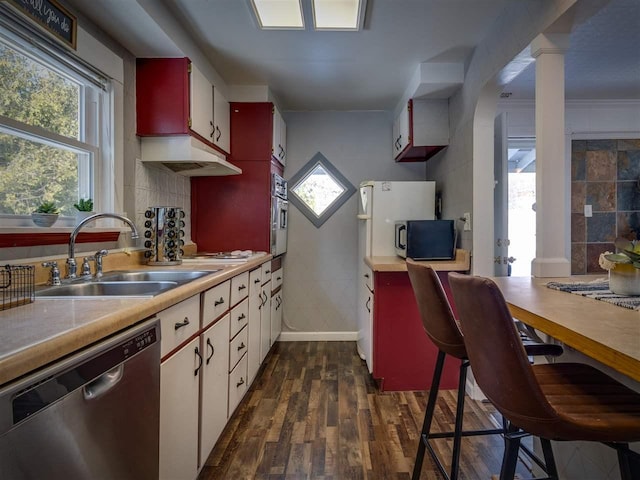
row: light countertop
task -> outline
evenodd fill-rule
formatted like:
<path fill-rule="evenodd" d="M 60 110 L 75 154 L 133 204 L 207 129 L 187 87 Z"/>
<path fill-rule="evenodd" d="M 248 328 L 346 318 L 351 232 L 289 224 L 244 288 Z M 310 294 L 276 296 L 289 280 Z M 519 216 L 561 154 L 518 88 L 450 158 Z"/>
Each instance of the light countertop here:
<path fill-rule="evenodd" d="M 32 303 L 0 312 L 0 385 L 4 384 L 132 325 L 183 300 L 217 285 L 238 274 L 255 268 L 270 259 L 271 254 L 234 265 L 194 264 L 166 267 L 130 266 L 129 269 L 182 270 L 221 270 L 215 274 L 202 277 L 150 298 L 121 298 L 71 299 L 67 298 L 51 299 L 38 298 Z"/>
<path fill-rule="evenodd" d="M 565 278 L 499 277 L 493 279 L 501 290 L 514 317 L 559 340 L 565 344 L 640 382 L 640 311 L 635 311 L 601 301 L 551 289 L 545 286 L 549 281 L 566 282 L 582 282 L 594 280 L 598 276 L 576 276 Z"/>
<path fill-rule="evenodd" d="M 405 259 L 398 256 L 374 256 L 370 257 L 365 257 L 364 262 L 375 272 L 406 272 L 407 270 Z M 470 268 L 470 256 L 468 250 L 457 249 L 455 258 L 452 260 L 436 260 L 420 262 L 430 265 L 435 271 L 468 271 Z"/>

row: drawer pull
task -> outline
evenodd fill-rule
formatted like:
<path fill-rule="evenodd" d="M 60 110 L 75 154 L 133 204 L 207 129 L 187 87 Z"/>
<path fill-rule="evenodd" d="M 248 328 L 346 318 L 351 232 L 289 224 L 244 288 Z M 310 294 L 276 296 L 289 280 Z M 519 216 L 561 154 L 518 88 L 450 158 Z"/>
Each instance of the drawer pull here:
<path fill-rule="evenodd" d="M 238 352 L 239 351 L 245 348 L 246 348 L 246 347 L 242 341 L 241 344 L 241 345 L 237 347 Z"/>
<path fill-rule="evenodd" d="M 246 285 L 243 284 L 238 287 L 238 291 L 239 291 L 243 290 L 247 288 Z"/>
<path fill-rule="evenodd" d="M 266 270 L 265 273 L 267 274 L 271 273 L 271 270 Z"/>
<path fill-rule="evenodd" d="M 211 353 L 210 354 L 207 358 L 206 360 L 206 364 L 207 366 L 210 362 L 210 361 L 214 354 L 214 348 L 211 342 L 210 338 L 207 338 L 207 346 L 211 349 Z"/>
<path fill-rule="evenodd" d="M 256 278 L 254 281 L 254 284 L 258 284 L 261 283 L 261 279 L 260 278 Z"/>
<path fill-rule="evenodd" d="M 220 297 L 220 300 L 218 300 L 214 301 L 214 306 L 216 306 L 216 307 L 222 304 L 224 304 L 224 298 L 222 297 Z"/>
<path fill-rule="evenodd" d="M 275 279 L 278 281 L 282 280 L 282 277 L 279 276 Z"/>
<path fill-rule="evenodd" d="M 240 321 L 246 318 L 246 316 L 243 312 L 239 317 L 238 315 L 237 321 Z"/>
<path fill-rule="evenodd" d="M 176 322 L 174 326 L 175 330 L 177 330 L 190 324 L 188 317 L 185 317 L 183 322 Z"/>
<path fill-rule="evenodd" d="M 239 382 L 235 385 L 238 387 L 239 387 L 245 383 L 244 379 L 241 377 Z"/>

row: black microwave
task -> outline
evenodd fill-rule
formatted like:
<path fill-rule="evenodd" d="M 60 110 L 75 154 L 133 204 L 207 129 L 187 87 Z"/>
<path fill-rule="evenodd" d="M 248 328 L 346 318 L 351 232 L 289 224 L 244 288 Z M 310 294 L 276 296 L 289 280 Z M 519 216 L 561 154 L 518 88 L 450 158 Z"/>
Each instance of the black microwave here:
<path fill-rule="evenodd" d="M 404 258 L 411 258 L 415 260 L 449 260 L 455 258 L 456 242 L 456 230 L 453 220 L 409 220 L 395 222 L 395 246 L 396 254 Z"/>

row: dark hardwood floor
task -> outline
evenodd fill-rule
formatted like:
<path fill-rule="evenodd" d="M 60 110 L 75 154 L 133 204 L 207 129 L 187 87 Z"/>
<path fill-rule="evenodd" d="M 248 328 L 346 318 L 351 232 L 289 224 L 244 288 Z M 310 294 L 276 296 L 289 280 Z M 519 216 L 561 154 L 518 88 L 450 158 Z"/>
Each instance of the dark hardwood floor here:
<path fill-rule="evenodd" d="M 202 470 L 198 480 L 230 479 L 331 479 L 335 480 L 366 479 L 410 479 L 426 404 L 428 392 L 399 392 L 379 393 L 363 361 L 358 357 L 354 342 L 285 342 L 274 346 L 252 386 L 232 417 Z M 490 479 L 499 469 L 503 448 L 502 439 L 496 435 L 463 439 L 461 458 L 461 479 Z M 465 428 L 494 427 L 496 420 L 491 405 L 467 399 L 465 410 Z M 443 391 L 440 396 L 434 423 L 435 430 L 444 431 L 453 429 L 456 391 Z M 451 440 L 441 439 L 433 443 L 448 466 L 451 453 Z M 421 479 L 437 479 L 442 478 L 426 454 Z M 519 462 L 519 472 L 524 479 L 532 477 L 523 463 Z"/>

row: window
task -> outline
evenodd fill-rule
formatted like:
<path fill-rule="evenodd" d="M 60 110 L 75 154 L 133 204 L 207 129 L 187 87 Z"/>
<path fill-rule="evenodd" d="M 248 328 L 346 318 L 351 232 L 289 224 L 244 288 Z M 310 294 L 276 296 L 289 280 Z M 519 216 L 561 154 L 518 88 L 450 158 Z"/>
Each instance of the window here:
<path fill-rule="evenodd" d="M 319 152 L 289 181 L 290 201 L 318 228 L 336 211 L 342 206 L 355 191 L 355 187 Z"/>
<path fill-rule="evenodd" d="M 102 190 L 98 173 L 103 170 L 101 153 L 108 149 L 101 149 L 99 126 L 109 124 L 110 112 L 110 97 L 106 79 L 59 46 L 50 46 L 45 42 L 51 42 L 23 22 L 18 22 L 2 13 L 0 17 L 0 215 L 3 225 L 10 225 L 11 217 L 30 214 L 42 201 L 54 201 L 63 215 L 73 216 L 75 212 L 73 205 L 81 198 L 92 198 L 97 206 L 102 207 Z"/>

